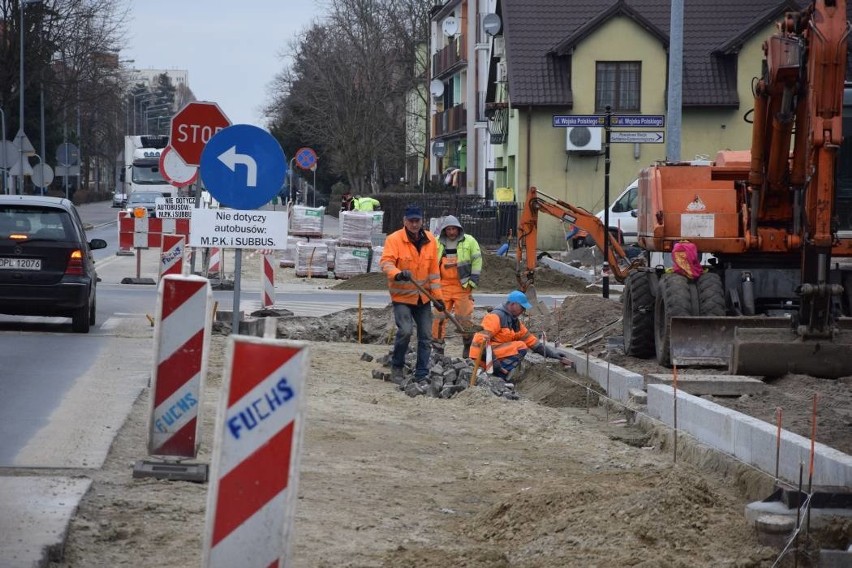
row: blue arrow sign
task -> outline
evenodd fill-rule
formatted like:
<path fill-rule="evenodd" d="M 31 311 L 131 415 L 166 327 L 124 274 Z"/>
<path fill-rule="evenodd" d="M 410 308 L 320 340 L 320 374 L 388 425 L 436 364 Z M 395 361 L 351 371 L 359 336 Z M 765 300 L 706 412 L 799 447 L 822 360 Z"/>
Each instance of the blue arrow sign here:
<path fill-rule="evenodd" d="M 288 170 L 287 160 L 277 140 L 263 129 L 251 125 L 239 124 L 225 128 L 217 133 L 207 142 L 201 155 L 200 174 L 204 183 L 211 195 L 224 205 L 236 209 L 255 209 L 267 203 L 278 194 L 284 182 Z"/>

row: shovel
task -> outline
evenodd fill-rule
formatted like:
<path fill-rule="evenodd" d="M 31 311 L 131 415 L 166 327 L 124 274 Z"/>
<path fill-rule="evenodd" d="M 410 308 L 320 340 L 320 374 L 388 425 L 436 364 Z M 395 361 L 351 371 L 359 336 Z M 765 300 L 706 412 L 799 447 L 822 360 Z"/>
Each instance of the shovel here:
<path fill-rule="evenodd" d="M 470 328 L 466 328 L 458 321 L 454 315 L 447 310 L 445 310 L 444 314 L 454 325 L 462 336 L 467 337 L 472 337 L 476 332 L 481 331 L 481 326 L 474 326 Z M 411 281 L 420 292 L 424 294 L 428 299 L 434 303 L 436 300 L 433 295 L 417 282 L 412 279 Z"/>

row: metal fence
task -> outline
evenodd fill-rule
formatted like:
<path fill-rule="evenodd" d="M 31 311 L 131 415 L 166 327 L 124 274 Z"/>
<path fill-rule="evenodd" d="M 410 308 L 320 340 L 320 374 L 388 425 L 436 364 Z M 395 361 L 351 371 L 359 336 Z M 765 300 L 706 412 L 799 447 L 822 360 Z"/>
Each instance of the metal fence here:
<path fill-rule="evenodd" d="M 471 234 L 483 246 L 497 246 L 506 241 L 508 234 L 515 236 L 520 208 L 518 203 L 497 203 L 478 196 L 451 194 L 428 194 L 400 193 L 398 194 L 381 194 L 374 196 L 380 201 L 384 216 L 383 233 L 390 233 L 401 228 L 405 209 L 410 205 L 418 205 L 423 209 L 425 223 L 431 218 L 453 215 L 458 218 L 466 233 Z"/>

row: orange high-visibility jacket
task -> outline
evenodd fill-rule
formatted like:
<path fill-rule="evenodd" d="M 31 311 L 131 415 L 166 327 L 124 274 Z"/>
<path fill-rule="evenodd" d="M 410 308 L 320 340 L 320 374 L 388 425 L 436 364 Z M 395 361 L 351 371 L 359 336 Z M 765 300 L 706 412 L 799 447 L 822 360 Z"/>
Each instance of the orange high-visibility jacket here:
<path fill-rule="evenodd" d="M 406 230 L 403 228 L 387 236 L 381 259 L 381 267 L 387 276 L 390 295 L 393 302 L 417 305 L 419 299 L 422 303 L 426 303 L 430 300 L 417 290 L 413 282 L 395 280 L 396 275 L 403 270 L 410 271 L 413 279 L 432 294 L 437 299 L 443 300 L 441 289 L 436 240 L 430 232 L 424 230 L 426 240 L 419 251 L 409 239 Z"/>
<path fill-rule="evenodd" d="M 517 318 L 508 313 L 504 306 L 500 306 L 484 316 L 481 324 L 483 329 L 474 335 L 469 355 L 474 359 L 478 357 L 486 342 L 490 342 L 495 356 L 499 359 L 516 353 L 517 349 L 510 345 L 514 342 L 521 342 L 531 351 L 538 343 L 537 338 L 529 332 L 525 325 Z M 504 353 L 500 346 L 506 345 L 508 352 Z"/>

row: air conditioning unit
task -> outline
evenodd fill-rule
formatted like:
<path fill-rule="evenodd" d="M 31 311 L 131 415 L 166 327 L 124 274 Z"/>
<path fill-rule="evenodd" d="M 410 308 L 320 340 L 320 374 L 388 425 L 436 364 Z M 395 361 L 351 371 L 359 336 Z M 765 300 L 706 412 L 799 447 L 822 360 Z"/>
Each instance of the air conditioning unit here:
<path fill-rule="evenodd" d="M 602 149 L 602 127 L 590 127 L 580 126 L 566 128 L 566 151 L 572 153 L 600 153 Z"/>
<path fill-rule="evenodd" d="M 492 57 L 499 58 L 503 57 L 505 53 L 505 37 L 503 36 L 493 37 Z"/>
<path fill-rule="evenodd" d="M 499 61 L 497 64 L 496 82 L 503 82 L 507 81 L 507 66 L 505 61 Z"/>

